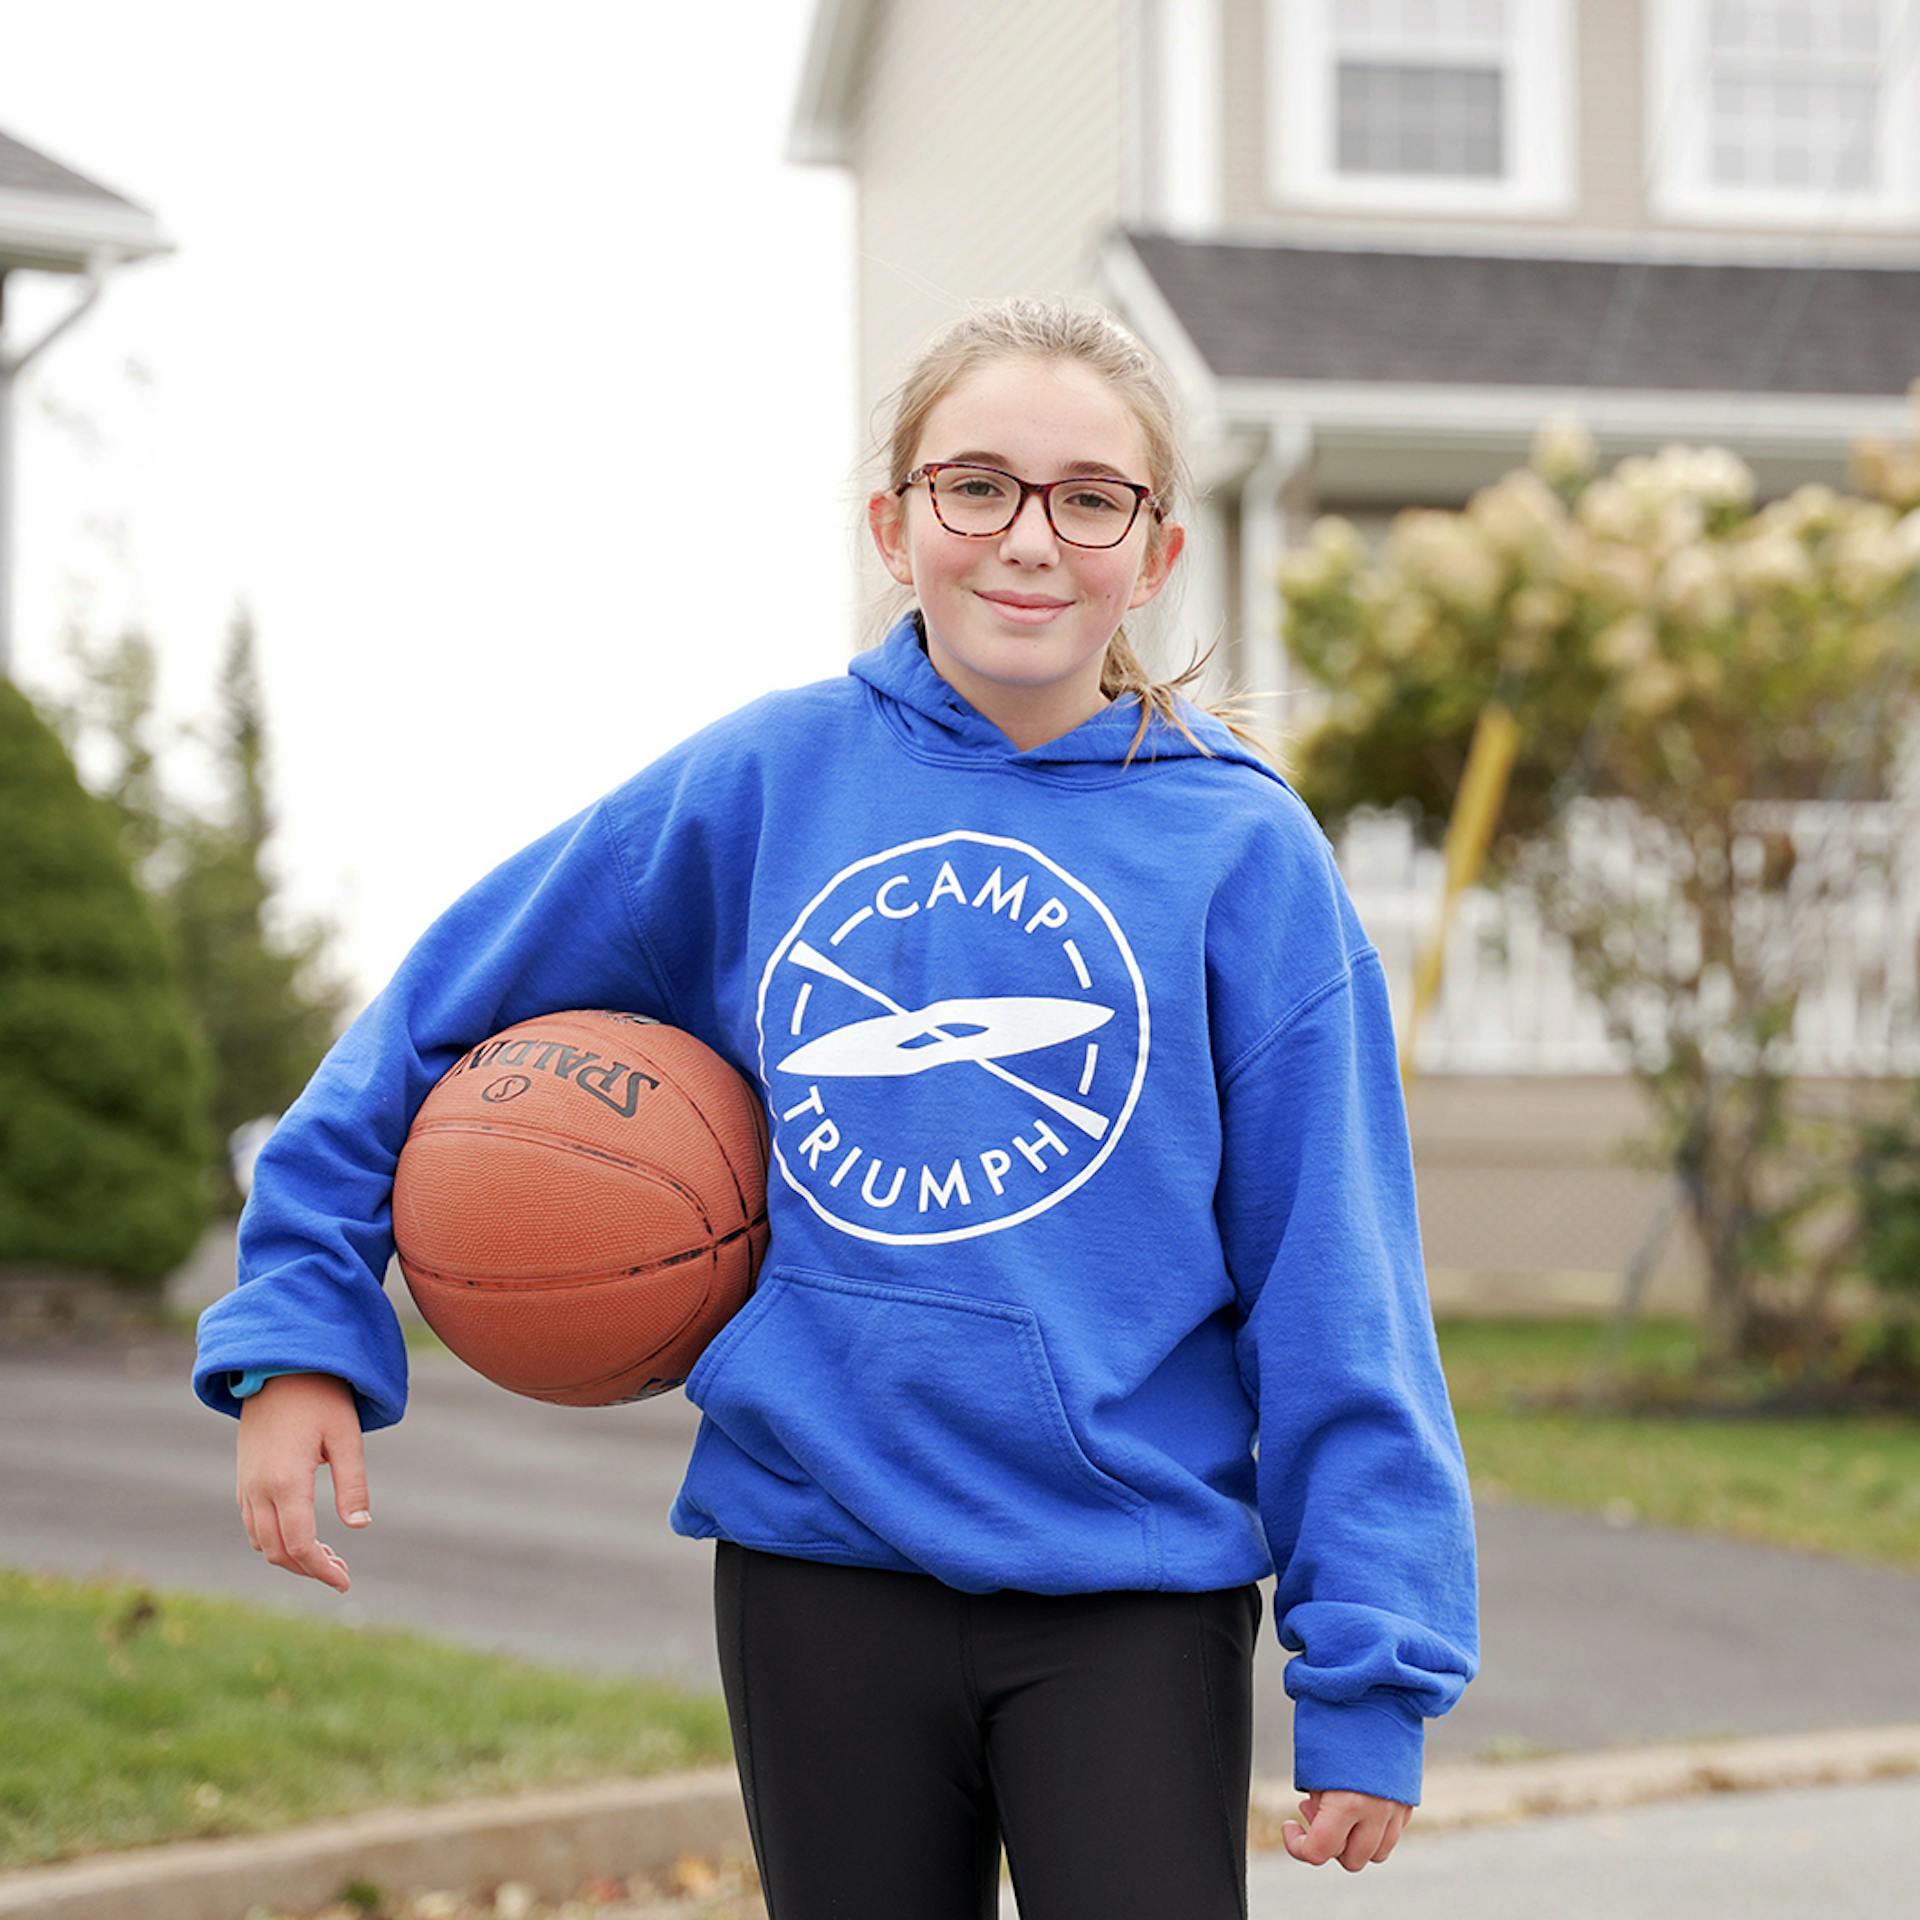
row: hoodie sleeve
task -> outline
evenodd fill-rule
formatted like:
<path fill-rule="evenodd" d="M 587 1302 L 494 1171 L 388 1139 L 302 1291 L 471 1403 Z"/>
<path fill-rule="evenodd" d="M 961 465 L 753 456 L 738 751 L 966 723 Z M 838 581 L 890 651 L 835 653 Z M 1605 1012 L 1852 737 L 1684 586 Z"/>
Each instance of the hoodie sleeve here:
<path fill-rule="evenodd" d="M 1216 1211 L 1226 1261 L 1243 1309 L 1236 1354 L 1258 1424 L 1255 1489 L 1277 1576 L 1273 1613 L 1279 1640 L 1292 1655 L 1282 1681 L 1295 1703 L 1294 1781 L 1300 1791 L 1355 1790 L 1416 1805 L 1421 1795 L 1426 1719 L 1447 1713 L 1478 1670 L 1477 1555 L 1470 1487 L 1433 1327 L 1417 1218 L 1412 1155 L 1381 956 L 1364 938 L 1327 851 L 1326 869 L 1294 925 L 1321 923 L 1328 940 L 1302 943 L 1332 965 L 1231 1062 L 1221 1081 L 1223 1148 Z"/>
<path fill-rule="evenodd" d="M 238 1418 L 232 1376 L 255 1370 L 328 1372 L 352 1385 L 364 1432 L 399 1422 L 408 1392 L 408 1360 L 400 1323 L 383 1283 L 393 1249 L 391 1183 L 413 1119 L 428 1093 L 463 1051 L 520 1020 L 571 1007 L 608 1007 L 652 1014 L 708 1038 L 704 1021 L 677 1006 L 652 928 L 642 924 L 639 902 L 672 901 L 667 951 L 686 958 L 688 1003 L 699 1008 L 711 997 L 699 971 L 714 940 L 711 823 L 723 770 L 697 750 L 698 735 L 501 863 L 431 922 L 386 985 L 334 1044 L 260 1151 L 238 1230 L 238 1284 L 200 1316 L 193 1388 L 205 1405 Z"/>

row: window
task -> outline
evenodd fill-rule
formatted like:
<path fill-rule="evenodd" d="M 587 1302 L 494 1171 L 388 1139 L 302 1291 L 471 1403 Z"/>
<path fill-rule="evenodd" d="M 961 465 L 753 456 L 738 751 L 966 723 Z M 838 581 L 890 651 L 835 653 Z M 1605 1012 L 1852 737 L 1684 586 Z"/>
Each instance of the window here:
<path fill-rule="evenodd" d="M 1268 0 L 1271 188 L 1280 201 L 1314 206 L 1474 212 L 1565 210 L 1570 202 L 1573 94 L 1567 0 Z"/>
<path fill-rule="evenodd" d="M 1914 0 L 1659 0 L 1648 50 L 1648 134 L 1656 160 L 1653 210 L 1669 218 L 1825 225 L 1909 221 L 1920 215 L 1920 145 L 1914 127 L 1920 96 L 1914 41 L 1920 22 Z"/>

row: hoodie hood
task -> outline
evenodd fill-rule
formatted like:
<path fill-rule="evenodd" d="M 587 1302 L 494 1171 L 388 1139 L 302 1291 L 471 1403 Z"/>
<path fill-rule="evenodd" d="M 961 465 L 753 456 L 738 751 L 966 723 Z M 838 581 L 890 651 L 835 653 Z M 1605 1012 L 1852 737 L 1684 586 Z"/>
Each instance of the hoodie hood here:
<path fill-rule="evenodd" d="M 927 760 L 965 762 L 992 760 L 1037 777 L 1079 783 L 1110 780 L 1126 759 L 1140 725 L 1141 699 L 1130 692 L 1058 738 L 1023 751 L 937 672 L 927 652 L 920 612 L 916 607 L 901 616 L 880 645 L 853 656 L 847 671 L 868 683 L 880 713 L 911 750 Z M 1179 711 L 1195 735 L 1219 758 L 1246 763 L 1279 780 L 1280 774 L 1215 716 L 1176 693 Z M 1135 764 L 1178 758 L 1205 758 L 1201 748 L 1156 712 L 1134 756 Z"/>

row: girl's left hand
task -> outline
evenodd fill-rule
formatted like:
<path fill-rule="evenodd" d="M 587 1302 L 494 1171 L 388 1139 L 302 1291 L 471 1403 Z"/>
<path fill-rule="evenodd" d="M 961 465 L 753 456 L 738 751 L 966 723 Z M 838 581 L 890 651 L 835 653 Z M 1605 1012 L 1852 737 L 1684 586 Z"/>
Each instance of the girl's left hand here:
<path fill-rule="evenodd" d="M 1412 1813 L 1412 1805 L 1355 1791 L 1322 1791 L 1309 1792 L 1299 1808 L 1309 1824 L 1307 1829 L 1290 1820 L 1283 1823 L 1283 1838 L 1292 1857 L 1317 1867 L 1336 1857 L 1349 1872 L 1357 1872 L 1370 1862 L 1384 1862 L 1390 1855 Z"/>

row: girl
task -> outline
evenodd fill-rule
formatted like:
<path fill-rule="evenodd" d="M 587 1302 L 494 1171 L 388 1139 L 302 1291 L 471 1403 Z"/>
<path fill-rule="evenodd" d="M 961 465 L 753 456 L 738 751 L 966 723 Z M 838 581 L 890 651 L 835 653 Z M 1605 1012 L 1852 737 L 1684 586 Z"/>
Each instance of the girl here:
<path fill-rule="evenodd" d="M 195 1391 L 240 1421 L 238 1495 L 250 1540 L 273 1563 L 347 1590 L 346 1564 L 314 1538 L 313 1475 L 328 1460 L 343 1521 L 365 1524 L 362 1436 L 402 1417 L 407 1355 L 386 1294 L 392 1174 L 413 1115 L 441 1072 L 478 1039 L 537 1012 L 587 1005 L 643 1010 L 697 1034 L 762 1085 L 772 1128 L 771 1246 L 753 1293 L 683 1383 L 703 1415 L 670 1526 L 714 1546 L 717 1642 L 745 1807 L 772 1920 L 990 1918 L 1003 1841 L 1024 1920 L 1245 1916 L 1253 1655 L 1270 1573 L 1306 1828 L 1285 1826 L 1295 1857 L 1354 1870 L 1389 1857 L 1420 1794 L 1425 1720 L 1449 1710 L 1478 1669 L 1476 1546 L 1469 1487 L 1430 1316 L 1386 980 L 1316 820 L 1234 723 L 1149 680 L 1121 623 L 1163 590 L 1180 555 L 1182 469 L 1165 385 L 1142 346 L 1100 311 L 1016 300 L 973 310 L 928 346 L 899 393 L 869 527 L 907 606 L 845 675 L 760 697 L 703 729 L 485 877 L 435 922 L 332 1051 L 263 1149 L 240 1231 L 240 1285 L 202 1316 Z"/>

